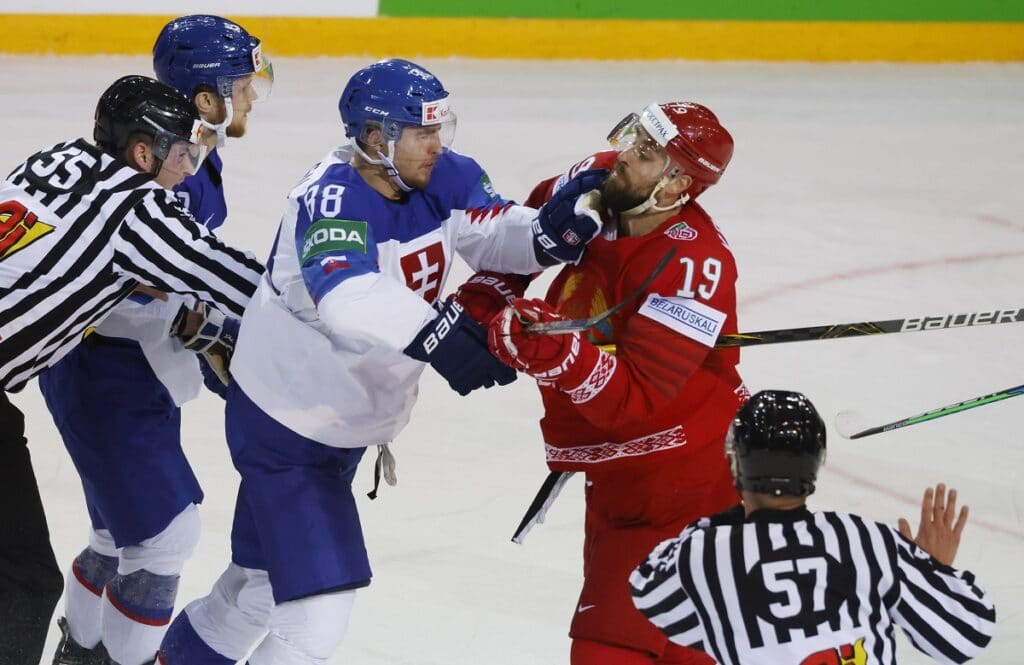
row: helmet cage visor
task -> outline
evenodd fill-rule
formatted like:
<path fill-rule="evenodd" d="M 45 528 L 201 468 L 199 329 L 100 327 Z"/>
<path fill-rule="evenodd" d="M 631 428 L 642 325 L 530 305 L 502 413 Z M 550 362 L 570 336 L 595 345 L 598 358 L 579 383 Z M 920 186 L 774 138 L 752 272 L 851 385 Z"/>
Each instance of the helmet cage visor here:
<path fill-rule="evenodd" d="M 261 45 L 256 44 L 251 51 L 251 67 L 244 68 L 241 73 L 236 72 L 231 74 L 216 77 L 216 93 L 227 101 L 235 94 L 245 93 L 252 94 L 252 101 L 265 101 L 270 95 L 274 81 L 273 65 L 269 56 L 262 53 Z"/>
<path fill-rule="evenodd" d="M 381 141 L 389 146 L 388 154 L 393 157 L 393 144 L 400 140 L 406 127 L 423 127 L 440 126 L 439 135 L 442 147 L 446 150 L 450 148 L 454 141 L 457 124 L 457 116 L 451 108 L 448 97 L 445 98 L 428 102 L 421 102 L 419 117 L 423 120 L 419 123 L 404 123 L 396 120 L 388 119 L 381 120 L 369 119 L 364 122 L 358 139 L 364 146 L 369 144 L 369 135 L 376 130 L 381 131 Z"/>
<path fill-rule="evenodd" d="M 673 165 L 664 145 L 660 144 L 645 127 L 642 121 L 642 117 L 635 113 L 631 113 L 622 119 L 609 133 L 607 139 L 612 148 L 621 153 L 633 150 L 641 161 L 659 160 L 663 163 L 662 170 L 663 175 L 672 176 L 668 172 Z"/>
<path fill-rule="evenodd" d="M 202 165 L 208 153 L 211 143 L 216 137 L 204 127 L 201 120 L 194 120 L 190 137 L 186 138 L 160 127 L 150 119 L 144 119 L 154 127 L 155 132 L 152 138 L 151 149 L 155 157 L 161 161 L 162 168 L 174 173 L 186 176 L 194 175 Z"/>

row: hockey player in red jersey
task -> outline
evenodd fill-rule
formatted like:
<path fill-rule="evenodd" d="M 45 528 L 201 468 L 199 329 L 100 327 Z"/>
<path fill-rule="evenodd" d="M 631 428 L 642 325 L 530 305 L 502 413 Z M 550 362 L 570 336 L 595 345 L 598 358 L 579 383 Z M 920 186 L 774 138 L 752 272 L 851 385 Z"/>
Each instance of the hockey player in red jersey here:
<path fill-rule="evenodd" d="M 721 176 L 733 153 L 733 140 L 709 109 L 694 103 L 652 104 L 623 120 L 608 137 L 615 150 L 596 154 L 561 176 L 538 184 L 528 204 L 542 203 L 576 171 L 597 166 L 612 169 L 594 206 L 604 219 L 603 234 L 589 244 L 580 263 L 564 267 L 542 300 L 513 299 L 517 282 L 497 275 L 476 275 L 460 289 L 459 298 L 480 318 L 489 319 L 490 350 L 506 363 L 537 379 L 546 412 L 541 422 L 548 465 L 553 471 L 586 472 L 584 583 L 572 621 L 571 665 L 606 665 L 710 663 L 706 655 L 671 644 L 634 609 L 627 577 L 654 544 L 677 533 L 687 522 L 735 504 L 737 497 L 721 447 L 730 422 L 748 394 L 736 369 L 740 352 L 713 348 L 719 334 L 737 333 L 734 259 L 721 233 L 695 199 Z M 530 323 L 592 316 L 633 295 L 671 250 L 674 255 L 641 295 L 589 331 L 561 335 L 529 334 Z M 502 297 L 512 303 L 496 314 L 485 305 Z"/>

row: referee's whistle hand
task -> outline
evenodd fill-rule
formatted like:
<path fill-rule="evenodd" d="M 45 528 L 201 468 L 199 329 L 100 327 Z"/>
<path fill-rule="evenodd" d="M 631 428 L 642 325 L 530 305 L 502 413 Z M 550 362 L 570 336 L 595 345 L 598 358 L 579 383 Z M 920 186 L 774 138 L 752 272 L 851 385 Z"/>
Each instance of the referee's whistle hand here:
<path fill-rule="evenodd" d="M 925 489 L 921 506 L 921 518 L 916 537 L 912 536 L 910 524 L 904 517 L 899 519 L 899 532 L 926 551 L 938 562 L 948 566 L 952 565 L 959 546 L 962 532 L 967 521 L 969 511 L 967 506 L 963 506 L 957 515 L 957 491 L 951 488 L 948 493 L 945 484 L 939 483 L 934 489 L 930 487 Z"/>

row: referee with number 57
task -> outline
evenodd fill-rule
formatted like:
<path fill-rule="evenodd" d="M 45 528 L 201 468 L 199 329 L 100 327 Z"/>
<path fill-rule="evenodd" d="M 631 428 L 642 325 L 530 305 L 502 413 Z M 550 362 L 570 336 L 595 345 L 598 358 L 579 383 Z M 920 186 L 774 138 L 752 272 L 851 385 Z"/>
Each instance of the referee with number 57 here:
<path fill-rule="evenodd" d="M 899 530 L 846 513 L 809 511 L 805 504 L 825 455 L 825 425 L 809 400 L 799 392 L 760 391 L 738 411 L 725 446 L 742 505 L 689 525 L 678 537 L 661 543 L 630 578 L 635 606 L 675 643 L 704 650 L 723 665 L 774 663 L 797 665 L 884 665 L 896 663 L 894 626 L 898 624 L 916 648 L 941 663 L 963 663 L 980 654 L 991 639 L 996 625 L 993 601 L 970 572 L 951 567 L 967 517 L 966 506 L 956 515 L 956 492 L 941 485 L 925 491 L 919 532 L 912 538 L 909 523 L 900 519 Z"/>
<path fill-rule="evenodd" d="M 83 139 L 61 143 L 29 157 L 0 184 L 0 665 L 38 664 L 52 613 L 62 591 L 63 576 L 56 564 L 24 434 L 24 417 L 6 397 L 80 344 L 90 329 L 142 284 L 164 291 L 191 294 L 239 318 L 262 275 L 263 266 L 249 255 L 224 245 L 181 208 L 171 188 L 199 168 L 209 147 L 201 121 L 192 101 L 166 85 L 139 75 L 117 80 L 102 94 L 95 112 L 94 144 Z"/>

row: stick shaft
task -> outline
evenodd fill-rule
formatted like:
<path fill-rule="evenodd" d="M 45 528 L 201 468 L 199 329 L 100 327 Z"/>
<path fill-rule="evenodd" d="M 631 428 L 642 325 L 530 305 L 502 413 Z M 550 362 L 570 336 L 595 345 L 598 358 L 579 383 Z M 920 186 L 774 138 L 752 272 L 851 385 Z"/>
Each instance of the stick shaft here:
<path fill-rule="evenodd" d="M 1020 322 L 1024 321 L 1024 307 L 1021 308 L 950 314 L 878 321 L 872 321 L 751 332 L 720 336 L 716 348 L 730 348 L 791 342 L 866 336 L 892 333 L 915 332 Z"/>
<path fill-rule="evenodd" d="M 1024 384 L 1017 386 L 949 405 L 913 416 L 894 421 L 883 425 L 872 427 L 850 435 L 849 439 L 856 439 L 909 426 L 918 424 L 1014 397 L 1024 395 Z"/>

